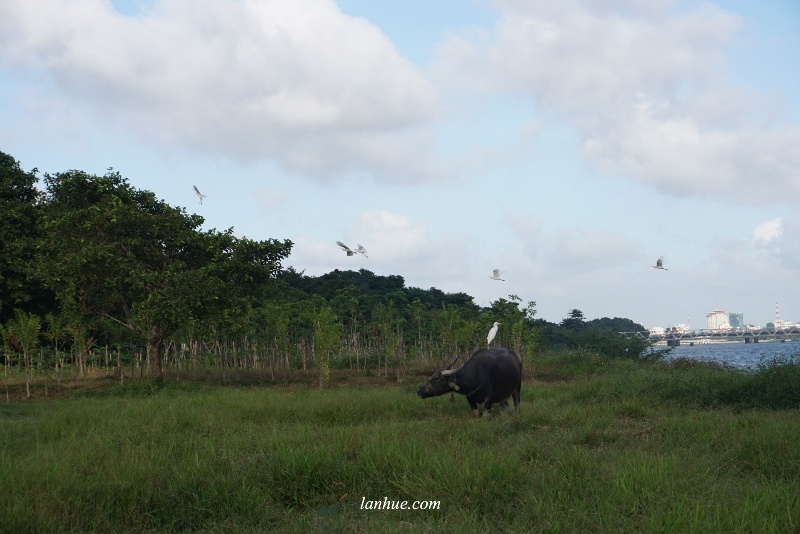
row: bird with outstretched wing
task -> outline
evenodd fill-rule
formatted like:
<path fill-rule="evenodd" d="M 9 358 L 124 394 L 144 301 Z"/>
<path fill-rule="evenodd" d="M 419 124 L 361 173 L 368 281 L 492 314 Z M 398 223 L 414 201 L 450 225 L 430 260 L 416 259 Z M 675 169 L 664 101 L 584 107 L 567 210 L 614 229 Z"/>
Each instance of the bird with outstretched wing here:
<path fill-rule="evenodd" d="M 340 246 L 346 253 L 348 257 L 352 256 L 356 253 L 352 250 L 346 245 L 340 241 L 336 241 L 336 244 Z"/>
<path fill-rule="evenodd" d="M 669 270 L 663 267 L 663 256 L 662 256 L 660 257 L 659 257 L 655 266 L 652 266 L 653 268 L 663 270 Z"/>
<path fill-rule="evenodd" d="M 505 271 L 501 271 L 498 269 L 494 269 L 493 271 L 493 275 L 488 277 L 490 278 L 490 279 L 498 281 L 504 281 L 506 280 L 500 278 L 500 275 Z"/>
<path fill-rule="evenodd" d="M 202 200 L 208 196 L 201 193 L 196 185 L 193 185 L 193 190 L 200 200 L 200 204 L 202 205 Z"/>

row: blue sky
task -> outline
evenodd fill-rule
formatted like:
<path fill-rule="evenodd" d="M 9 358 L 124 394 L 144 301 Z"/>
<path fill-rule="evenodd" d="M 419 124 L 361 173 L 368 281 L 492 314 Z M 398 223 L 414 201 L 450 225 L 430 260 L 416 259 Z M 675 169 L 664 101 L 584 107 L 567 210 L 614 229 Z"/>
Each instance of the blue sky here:
<path fill-rule="evenodd" d="M 776 300 L 784 320 L 800 321 L 800 68 L 800 6 L 795 2 L 563 1 L 452 1 L 186 0 L 46 0 L 35 9 L 21 0 L 0 5 L 0 149 L 21 161 L 23 167 L 55 172 L 76 168 L 100 174 L 112 166 L 138 186 L 205 216 L 209 227 L 228 228 L 255 239 L 290 238 L 297 244 L 288 263 L 315 275 L 337 268 L 367 268 L 381 274 L 402 274 L 410 285 L 468 292 L 481 304 L 512 293 L 537 302 L 541 317 L 557 321 L 575 306 L 591 317 L 622 316 L 655 327 L 687 322 L 701 328 L 712 308 L 744 313 L 745 321 L 762 325 L 773 319 Z M 370 257 L 345 258 L 335 240 L 365 245 Z M 194 183 L 208 196 L 201 207 L 190 189 Z M 488 280 L 493 268 L 504 270 L 505 283 Z M 669 271 L 651 269 L 661 254 Z"/>

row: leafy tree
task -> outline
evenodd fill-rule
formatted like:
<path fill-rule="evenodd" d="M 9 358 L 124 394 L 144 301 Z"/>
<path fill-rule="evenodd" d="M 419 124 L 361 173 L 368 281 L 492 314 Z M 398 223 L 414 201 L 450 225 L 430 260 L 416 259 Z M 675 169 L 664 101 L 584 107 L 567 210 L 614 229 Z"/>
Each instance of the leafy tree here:
<path fill-rule="evenodd" d="M 425 312 L 425 308 L 424 306 L 419 298 L 415 298 L 409 308 L 411 324 L 413 325 L 414 329 L 411 333 L 414 338 L 414 347 L 416 352 L 422 350 L 423 343 L 422 336 L 422 332 L 423 326 L 427 326 L 426 321 L 428 316 Z"/>
<path fill-rule="evenodd" d="M 444 306 L 452 305 L 474 313 L 478 311 L 478 307 L 474 302 L 473 297 L 463 292 L 457 293 L 446 293 L 436 288 L 432 287 L 426 290 L 415 287 L 405 288 L 409 300 L 413 300 L 417 299 L 424 304 L 427 309 L 434 310 L 440 309 Z"/>
<path fill-rule="evenodd" d="M 87 342 L 96 335 L 98 318 L 105 317 L 129 329 L 146 342 L 152 357 L 154 378 L 163 379 L 162 358 L 163 342 L 186 322 L 197 321 L 228 330 L 244 323 L 250 302 L 248 298 L 253 289 L 278 274 L 281 260 L 288 256 L 292 243 L 273 240 L 258 242 L 233 236 L 233 231 L 199 230 L 204 219 L 158 200 L 153 193 L 132 187 L 119 173 L 110 171 L 101 177 L 77 171 L 44 176 L 47 192 L 43 216 L 45 232 L 39 271 L 41 276 L 56 293 L 63 307 L 93 333 L 87 335 Z"/>
<path fill-rule="evenodd" d="M 644 326 L 629 319 L 623 318 L 612 318 L 605 317 L 601 318 L 586 321 L 586 326 L 590 328 L 595 328 L 615 333 L 622 332 L 642 332 L 647 330 Z"/>
<path fill-rule="evenodd" d="M 20 306 L 29 311 L 45 312 L 53 311 L 55 303 L 52 293 L 43 288 L 37 279 L 30 276 L 30 266 L 33 262 L 40 228 L 36 224 L 39 215 L 36 169 L 30 172 L 24 172 L 17 161 L 7 154 L 0 152 L 0 322 L 5 322 L 14 316 L 14 308 Z"/>
<path fill-rule="evenodd" d="M 71 343 L 73 351 L 75 355 L 75 370 L 76 386 L 80 385 L 80 376 L 82 372 L 85 379 L 87 373 L 86 364 L 87 356 L 95 345 L 96 337 L 88 332 L 86 325 L 80 319 L 72 316 L 69 320 L 65 329 L 68 334 L 72 338 Z"/>
<path fill-rule="evenodd" d="M 15 319 L 9 322 L 8 329 L 11 334 L 17 341 L 22 349 L 26 372 L 26 394 L 27 398 L 31 398 L 30 387 L 30 382 L 32 377 L 33 355 L 33 350 L 38 343 L 39 334 L 41 329 L 41 323 L 39 319 L 36 315 L 30 314 L 19 309 L 15 309 Z"/>
<path fill-rule="evenodd" d="M 68 331 L 66 326 L 67 321 L 66 317 L 61 314 L 48 313 L 45 318 L 47 325 L 47 329 L 43 332 L 43 336 L 49 341 L 53 349 L 56 362 L 57 377 L 60 387 L 60 376 L 59 372 L 60 366 L 60 351 L 66 335 Z"/>
<path fill-rule="evenodd" d="M 329 305 L 322 305 L 316 312 L 314 318 L 314 349 L 317 360 L 320 373 L 320 389 L 329 382 L 330 357 L 331 353 L 338 343 L 341 337 L 341 326 Z"/>
<path fill-rule="evenodd" d="M 8 328 L 1 324 L 0 325 L 0 338 L 2 339 L 3 349 L 3 357 L 5 381 L 6 399 L 9 403 L 8 379 L 9 381 L 9 370 L 11 354 L 11 345 L 12 335 Z"/>
<path fill-rule="evenodd" d="M 578 309 L 573 309 L 568 312 L 568 316 L 561 321 L 560 326 L 569 330 L 578 331 L 582 329 L 585 325 L 585 320 L 584 315 L 582 311 Z"/>
<path fill-rule="evenodd" d="M 536 302 L 531 300 L 526 307 L 521 308 L 522 300 L 518 295 L 510 294 L 507 299 L 501 297 L 496 301 L 492 302 L 490 311 L 485 313 L 481 317 L 481 330 L 484 336 L 495 321 L 502 323 L 497 336 L 498 344 L 512 349 L 522 357 L 524 352 L 532 353 L 537 345 L 541 329 L 535 325 L 534 320 L 536 313 Z"/>
<path fill-rule="evenodd" d="M 404 277 L 395 275 L 385 276 L 379 276 L 366 269 L 361 269 L 357 271 L 345 271 L 335 270 L 317 277 L 304 275 L 292 269 L 288 269 L 281 275 L 281 279 L 306 293 L 319 295 L 328 300 L 334 298 L 338 290 L 353 286 L 357 288 L 361 293 L 374 296 L 382 296 L 388 293 L 404 290 Z"/>
<path fill-rule="evenodd" d="M 469 310 L 462 309 L 453 304 L 445 306 L 443 303 L 441 312 L 436 316 L 435 321 L 443 342 L 446 358 L 450 358 L 454 355 L 469 352 L 472 347 L 474 335 L 478 327 L 478 322 L 470 317 Z"/>

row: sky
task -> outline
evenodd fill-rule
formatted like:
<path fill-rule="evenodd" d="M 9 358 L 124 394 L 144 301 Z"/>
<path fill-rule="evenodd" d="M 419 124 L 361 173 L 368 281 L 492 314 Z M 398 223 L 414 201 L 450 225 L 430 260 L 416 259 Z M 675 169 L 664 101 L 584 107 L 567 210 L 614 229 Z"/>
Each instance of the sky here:
<path fill-rule="evenodd" d="M 581 0 L 384 0 L 6 0 L 0 4 L 0 150 L 42 173 L 78 169 L 99 175 L 114 167 L 134 185 L 206 218 L 206 228 L 233 228 L 240 237 L 290 239 L 295 247 L 286 264 L 316 276 L 337 268 L 403 275 L 408 286 L 467 292 L 482 306 L 511 294 L 536 303 L 539 316 L 555 322 L 577 307 L 588 317 L 627 317 L 649 327 L 687 323 L 699 329 L 712 309 L 743 313 L 746 323 L 762 325 L 774 320 L 777 301 L 782 319 L 800 322 L 800 15 L 797 1 Z M 364 245 L 369 255 L 347 257 L 334 242 Z M 192 185 L 207 195 L 201 206 Z M 652 269 L 660 255 L 667 270 Z M 504 281 L 488 278 L 498 268 Z"/>

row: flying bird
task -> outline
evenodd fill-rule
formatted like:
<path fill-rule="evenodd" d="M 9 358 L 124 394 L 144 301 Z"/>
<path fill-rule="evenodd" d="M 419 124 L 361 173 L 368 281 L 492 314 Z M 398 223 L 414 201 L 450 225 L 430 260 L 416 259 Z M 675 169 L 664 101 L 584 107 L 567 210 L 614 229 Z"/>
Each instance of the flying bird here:
<path fill-rule="evenodd" d="M 502 279 L 500 277 L 503 271 L 497 270 L 499 269 L 494 269 L 493 271 L 493 275 L 488 277 L 493 280 L 506 281 Z"/>
<path fill-rule="evenodd" d="M 340 246 L 346 253 L 348 257 L 353 255 L 356 253 L 340 241 L 336 241 L 336 244 Z"/>
<path fill-rule="evenodd" d="M 651 266 L 654 268 L 664 270 L 669 270 L 663 267 L 663 256 L 662 256 L 660 257 L 659 257 L 655 266 Z"/>
<path fill-rule="evenodd" d="M 498 322 L 494 322 L 493 326 L 490 330 L 487 337 L 487 346 L 490 346 L 497 333 L 498 329 L 498 325 L 502 324 Z"/>
<path fill-rule="evenodd" d="M 358 247 L 354 252 L 361 254 L 368 258 L 366 249 L 360 244 L 358 244 Z"/>
<path fill-rule="evenodd" d="M 201 193 L 196 185 L 193 185 L 193 190 L 200 200 L 200 204 L 202 205 L 202 199 L 205 198 L 208 196 Z"/>

